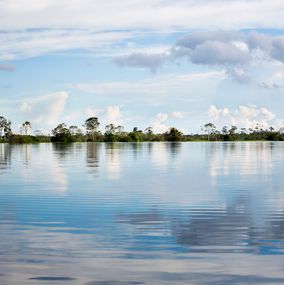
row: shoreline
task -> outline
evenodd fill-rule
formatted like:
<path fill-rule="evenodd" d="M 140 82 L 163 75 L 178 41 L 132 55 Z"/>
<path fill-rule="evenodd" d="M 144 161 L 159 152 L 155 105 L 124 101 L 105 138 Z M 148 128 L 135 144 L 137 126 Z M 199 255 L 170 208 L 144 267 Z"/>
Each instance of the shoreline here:
<path fill-rule="evenodd" d="M 280 142 L 284 142 L 283 140 L 243 140 L 225 141 L 219 140 L 215 141 L 195 140 L 189 140 L 187 141 L 141 141 L 137 142 L 133 141 L 131 142 L 117 141 L 112 142 L 104 141 L 93 141 L 95 142 L 90 141 L 80 142 L 81 141 L 69 142 L 26 142 L 28 143 L 22 142 L 24 143 L 17 142 L 13 143 L 9 142 L 0 142 L 0 145 L 6 144 L 9 145 L 28 145 L 49 144 L 58 144 L 62 145 L 79 144 L 99 143 L 114 144 L 133 144 L 154 143 L 250 143 L 257 142 L 268 143 L 275 142 L 279 143 Z"/>

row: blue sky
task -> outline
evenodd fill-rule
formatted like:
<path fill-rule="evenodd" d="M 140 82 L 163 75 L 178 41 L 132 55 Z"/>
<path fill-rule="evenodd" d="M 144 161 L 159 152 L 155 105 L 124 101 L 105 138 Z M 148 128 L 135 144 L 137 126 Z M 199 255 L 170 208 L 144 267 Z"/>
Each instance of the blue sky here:
<path fill-rule="evenodd" d="M 59 123 L 82 125 L 89 116 L 97 116 L 101 122 L 101 130 L 107 123 L 122 124 L 127 131 L 136 126 L 143 129 L 151 125 L 157 133 L 164 131 L 174 125 L 186 133 L 197 132 L 204 123 L 211 121 L 218 126 L 227 125 L 250 128 L 258 124 L 279 128 L 284 126 L 284 116 L 282 111 L 284 104 L 284 23 L 282 19 L 284 12 L 284 2 L 279 0 L 267 1 L 223 0 L 147 0 L 143 1 L 133 0 L 108 1 L 84 0 L 41 1 L 1 0 L 0 6 L 0 114 L 12 120 L 14 131 L 19 131 L 20 125 L 25 120 L 31 121 L 34 130 L 49 131 Z"/>

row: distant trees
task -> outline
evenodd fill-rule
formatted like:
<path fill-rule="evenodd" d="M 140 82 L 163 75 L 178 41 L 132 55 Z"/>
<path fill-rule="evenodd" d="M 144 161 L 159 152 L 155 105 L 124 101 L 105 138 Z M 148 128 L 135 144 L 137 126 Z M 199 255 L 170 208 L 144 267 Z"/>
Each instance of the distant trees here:
<path fill-rule="evenodd" d="M 72 136 L 70 131 L 67 127 L 65 123 L 62 123 L 60 124 L 52 130 L 53 137 L 52 140 L 54 142 L 65 142 L 63 143 L 73 142 Z"/>
<path fill-rule="evenodd" d="M 106 125 L 104 135 L 99 130 L 100 123 L 97 117 L 90 117 L 84 122 L 85 132 L 79 127 L 75 125 L 68 126 L 63 123 L 56 126 L 52 131 L 52 135 L 45 135 L 42 131 L 36 130 L 31 136 L 32 123 L 26 120 L 21 126 L 21 135 L 17 134 L 12 134 L 11 126 L 11 122 L 4 117 L 0 115 L 0 142 L 21 143 L 56 142 L 61 142 L 65 143 L 72 142 L 99 141 L 97 142 L 140 142 L 147 141 L 151 142 L 158 141 L 168 141 L 172 142 L 179 141 L 234 141 L 238 140 L 242 141 L 257 140 L 284 141 L 284 127 L 277 130 L 273 127 L 265 127 L 261 124 L 256 124 L 255 128 L 242 128 L 238 129 L 237 126 L 225 126 L 218 130 L 214 124 L 209 122 L 202 127 L 202 133 L 185 135 L 180 131 L 174 127 L 170 128 L 164 133 L 154 133 L 153 128 L 148 126 L 144 131 L 135 126 L 130 132 L 125 131 L 123 126 L 119 125 L 111 124 Z"/>
<path fill-rule="evenodd" d="M 76 125 L 72 125 L 69 127 L 69 131 L 71 135 L 72 139 L 73 140 L 79 142 L 85 141 L 85 137 L 82 130 L 77 126 Z"/>
<path fill-rule="evenodd" d="M 78 126 L 72 125 L 69 127 L 69 130 L 72 136 L 73 134 L 74 136 L 82 134 L 82 131 L 81 130 Z"/>
<path fill-rule="evenodd" d="M 132 132 L 131 132 L 128 134 L 131 140 L 131 141 L 136 142 L 141 142 L 143 139 L 143 134 L 142 130 L 139 130 L 138 127 L 134 127 Z"/>
<path fill-rule="evenodd" d="M 100 125 L 100 123 L 97 117 L 91 117 L 86 120 L 84 125 L 86 129 L 88 136 L 89 134 L 92 138 L 92 141 L 95 141 L 95 136 L 99 134 L 98 131 L 98 129 Z"/>
<path fill-rule="evenodd" d="M 205 124 L 203 127 L 203 129 L 207 135 L 207 139 L 208 141 L 210 140 L 210 136 L 215 133 L 216 129 L 216 126 L 212 123 L 208 122 L 210 123 Z"/>
<path fill-rule="evenodd" d="M 5 139 L 12 135 L 11 125 L 11 121 L 7 120 L 5 117 L 1 116 L 0 117 L 0 137 L 1 139 Z"/>
<path fill-rule="evenodd" d="M 104 138 L 106 142 L 113 142 L 118 141 L 118 134 L 122 132 L 122 130 L 123 130 L 121 126 L 116 126 L 113 124 L 107 124 L 105 128 Z"/>
<path fill-rule="evenodd" d="M 30 122 L 28 121 L 26 121 L 22 124 L 21 129 L 22 134 L 27 135 L 31 132 L 32 126 Z"/>
<path fill-rule="evenodd" d="M 182 132 L 181 132 L 175 128 L 173 126 L 169 131 L 165 133 L 165 140 L 168 141 L 181 141 L 183 140 L 183 136 Z"/>
<path fill-rule="evenodd" d="M 145 134 L 149 135 L 153 134 L 153 128 L 151 127 L 147 127 L 144 132 L 145 132 Z"/>
<path fill-rule="evenodd" d="M 233 125 L 232 125 L 228 132 L 229 132 L 229 140 L 235 140 L 236 139 L 236 135 L 237 127 Z"/>
<path fill-rule="evenodd" d="M 154 133 L 153 132 L 153 128 L 151 127 L 147 127 L 144 131 L 144 136 L 145 140 L 149 141 L 153 141 L 155 137 Z"/>

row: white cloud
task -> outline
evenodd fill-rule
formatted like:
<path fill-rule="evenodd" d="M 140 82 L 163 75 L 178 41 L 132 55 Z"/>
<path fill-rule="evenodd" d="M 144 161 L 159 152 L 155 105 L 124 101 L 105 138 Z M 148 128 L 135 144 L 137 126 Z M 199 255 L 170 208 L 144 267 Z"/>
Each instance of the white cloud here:
<path fill-rule="evenodd" d="M 263 62 L 276 63 L 284 65 L 284 35 L 276 35 L 272 36 L 267 34 L 254 32 L 248 33 L 232 31 L 199 31 L 193 32 L 180 38 L 167 50 L 162 51 L 158 53 L 132 53 L 117 57 L 114 61 L 122 66 L 137 67 L 143 67 L 154 71 L 166 63 L 178 62 L 182 59 L 188 59 L 192 64 L 206 66 L 212 68 L 220 68 L 225 69 L 228 76 L 240 83 L 245 84 L 251 83 L 252 79 L 248 71 L 251 67 L 257 68 Z"/>
<path fill-rule="evenodd" d="M 209 118 L 220 124 L 235 125 L 239 127 L 250 128 L 254 128 L 258 124 L 266 128 L 272 125 L 275 125 L 276 121 L 274 121 L 275 117 L 275 114 L 266 108 L 262 107 L 258 108 L 257 106 L 251 105 L 240 105 L 237 109 L 233 110 L 226 108 L 220 109 L 213 105 L 210 107 L 208 112 Z"/>
<path fill-rule="evenodd" d="M 6 32 L 0 34 L 0 59 L 7 60 L 22 57 L 32 57 L 47 53 L 77 49 L 85 49 L 93 53 L 104 52 L 112 53 L 124 48 L 125 40 L 129 40 L 129 49 L 133 48 L 132 44 L 138 36 L 144 39 L 158 32 L 159 36 L 176 32 L 192 30 L 212 30 L 212 26 L 217 30 L 257 29 L 262 28 L 284 28 L 282 17 L 284 6 L 283 0 L 268 1 L 264 0 L 231 0 L 226 1 L 214 0 L 202 1 L 190 0 L 186 1 L 136 0 L 105 1 L 95 0 L 43 0 L 39 1 L 29 0 L 25 1 L 19 0 L 0 0 L 0 22 L 1 30 Z M 216 50 L 224 56 L 222 45 L 204 43 L 203 51 L 199 46 L 199 56 L 195 55 L 198 61 L 201 53 L 210 48 Z M 237 44 L 238 36 L 235 45 L 234 57 L 245 59 L 246 51 Z M 273 53 L 275 58 L 282 59 L 282 44 L 279 40 L 274 46 Z M 140 59 L 132 56 L 129 60 L 135 65 L 148 61 L 139 55 Z M 211 40 L 225 43 L 223 35 Z M 227 38 L 232 39 L 232 35 L 227 34 Z M 158 65 L 162 61 L 156 59 Z M 118 46 L 123 41 L 123 46 Z M 144 41 L 144 46 L 148 45 Z"/>
<path fill-rule="evenodd" d="M 210 118 L 212 118 L 214 120 L 218 120 L 222 112 L 222 110 L 217 108 L 216 106 L 212 105 L 211 105 L 208 112 Z"/>
<path fill-rule="evenodd" d="M 110 123 L 117 125 L 121 125 L 123 121 L 122 116 L 123 118 L 122 113 L 119 106 L 108 106 L 106 109 L 106 120 L 107 124 L 112 124 Z"/>
<path fill-rule="evenodd" d="M 251 58 L 249 51 L 240 48 L 231 43 L 226 43 L 215 41 L 207 41 L 200 44 L 191 52 L 191 61 L 196 64 L 217 65 L 231 65 L 248 64 Z"/>
<path fill-rule="evenodd" d="M 157 133 L 162 133 L 168 130 L 169 128 L 169 127 L 166 122 L 168 119 L 168 114 L 162 113 L 158 113 L 155 117 L 151 122 L 151 126 L 152 126 L 154 132 Z"/>
<path fill-rule="evenodd" d="M 165 55 L 160 53 L 156 54 L 138 53 L 132 53 L 132 54 L 120 56 L 115 58 L 114 61 L 117 65 L 122 67 L 126 66 L 131 67 L 138 67 L 147 68 L 151 70 L 152 72 L 156 72 L 157 68 L 161 66 L 165 61 Z"/>
<path fill-rule="evenodd" d="M 34 117 L 33 120 L 36 124 L 40 125 L 44 125 L 50 127 L 55 127 L 53 126 L 61 121 L 59 121 L 61 114 L 62 116 L 65 106 L 66 102 L 69 96 L 70 95 L 66 92 L 56 92 L 58 93 L 53 93 L 35 100 L 32 104 L 32 111 L 31 111 Z"/>
<path fill-rule="evenodd" d="M 196 1 L 194 0 L 182 1 L 170 0 L 166 1 L 156 0 L 120 0 L 119 2 L 114 0 L 105 1 L 95 0 L 63 0 L 59 1 L 53 0 L 45 0 L 37 1 L 29 0 L 25 1 L 19 0 L 2 0 L 0 3 L 0 25 L 2 29 L 16 29 L 39 28 L 78 28 L 80 29 L 88 27 L 98 30 L 129 29 L 159 29 L 163 30 L 168 29 L 207 29 L 212 27 L 227 28 L 248 28 L 259 27 L 282 28 L 284 25 L 282 20 L 282 16 L 284 4 L 282 0 L 275 0 L 271 1 L 263 0 L 229 0 L 225 1 L 215 0 Z"/>
<path fill-rule="evenodd" d="M 32 123 L 34 129 L 47 129 L 54 128 L 55 124 L 60 123 L 63 118 L 62 116 L 64 112 L 65 106 L 69 96 L 67 92 L 62 91 L 48 94 L 40 97 L 35 97 L 23 99 L 15 100 L 0 100 L 1 106 L 0 111 L 4 107 L 8 116 L 13 115 L 17 118 L 17 122 L 13 124 L 15 127 L 16 123 L 21 124 L 23 121 L 28 120 Z"/>

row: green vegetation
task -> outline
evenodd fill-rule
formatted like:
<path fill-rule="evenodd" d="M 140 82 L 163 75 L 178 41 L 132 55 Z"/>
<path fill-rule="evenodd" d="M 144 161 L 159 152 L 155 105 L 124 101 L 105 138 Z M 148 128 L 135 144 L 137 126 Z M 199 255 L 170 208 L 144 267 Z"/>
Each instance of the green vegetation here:
<path fill-rule="evenodd" d="M 259 140 L 266 141 L 284 141 L 284 128 L 276 130 L 272 127 L 265 129 L 260 125 L 256 125 L 254 129 L 248 129 L 242 128 L 238 130 L 237 126 L 223 127 L 220 132 L 213 123 L 207 123 L 201 128 L 202 132 L 197 134 L 190 134 L 186 135 L 174 127 L 170 128 L 166 133 L 154 134 L 152 127 L 148 127 L 144 131 L 135 126 L 131 132 L 126 132 L 123 127 L 112 124 L 107 125 L 103 134 L 99 129 L 100 123 L 97 117 L 88 118 L 83 125 L 83 129 L 73 125 L 68 127 L 66 124 L 62 123 L 55 127 L 48 136 L 43 134 L 39 131 L 34 131 L 32 136 L 32 125 L 29 121 L 25 121 L 21 126 L 21 134 L 13 134 L 11 128 L 11 122 L 0 115 L 0 142 L 13 143 L 29 143 L 52 142 L 68 143 L 75 142 L 141 142 L 146 141 L 150 142 L 159 141 L 168 141 L 172 142 L 181 141 L 254 141 Z"/>

